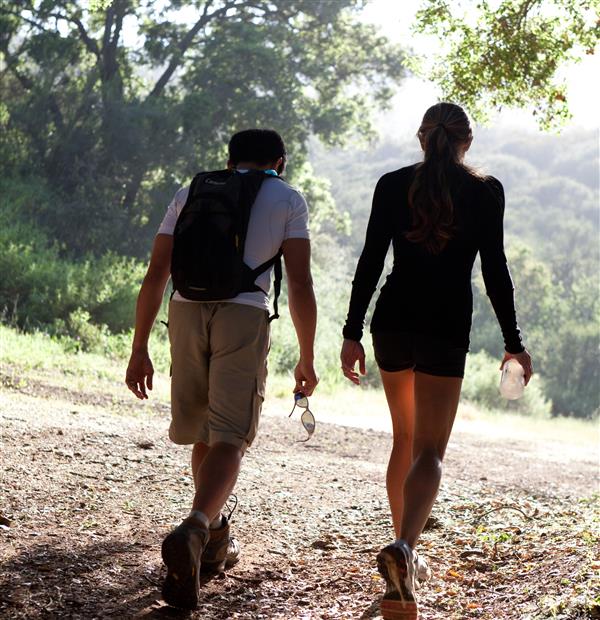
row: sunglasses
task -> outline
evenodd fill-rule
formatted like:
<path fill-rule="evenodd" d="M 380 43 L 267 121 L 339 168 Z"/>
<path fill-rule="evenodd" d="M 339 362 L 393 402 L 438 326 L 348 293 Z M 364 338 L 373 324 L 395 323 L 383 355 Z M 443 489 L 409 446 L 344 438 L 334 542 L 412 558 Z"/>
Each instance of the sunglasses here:
<path fill-rule="evenodd" d="M 288 417 L 291 417 L 297 407 L 304 410 L 301 416 L 301 422 L 308 435 L 305 440 L 298 440 L 301 442 L 306 442 L 311 438 L 315 430 L 316 423 L 315 418 L 309 407 L 308 398 L 301 392 L 296 392 L 294 395 L 294 406 Z"/>

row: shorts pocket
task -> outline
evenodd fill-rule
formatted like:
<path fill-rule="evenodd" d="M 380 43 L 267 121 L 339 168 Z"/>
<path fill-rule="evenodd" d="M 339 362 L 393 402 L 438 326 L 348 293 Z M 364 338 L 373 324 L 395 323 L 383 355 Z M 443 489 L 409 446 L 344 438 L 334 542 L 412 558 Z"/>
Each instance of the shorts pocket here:
<path fill-rule="evenodd" d="M 250 422 L 250 426 L 247 437 L 247 443 L 249 447 L 256 436 L 260 420 L 260 417 L 265 396 L 266 376 L 262 375 L 257 376 L 255 382 L 255 387 L 252 402 L 252 417 Z"/>

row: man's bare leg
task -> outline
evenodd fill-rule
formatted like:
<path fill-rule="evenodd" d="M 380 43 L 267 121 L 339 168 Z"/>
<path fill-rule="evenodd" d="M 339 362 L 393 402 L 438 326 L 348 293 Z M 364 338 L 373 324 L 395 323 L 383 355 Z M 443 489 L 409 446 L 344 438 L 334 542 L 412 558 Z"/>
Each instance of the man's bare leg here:
<path fill-rule="evenodd" d="M 191 457 L 191 465 L 195 491 L 199 490 L 198 489 L 197 484 L 197 477 L 199 468 L 211 447 L 206 444 L 201 442 L 197 442 L 193 447 Z"/>
<path fill-rule="evenodd" d="M 217 442 L 206 451 L 203 459 L 200 459 L 204 448 L 197 448 L 196 457 L 199 461 L 195 476 L 195 483 L 196 491 L 192 507 L 193 511 L 203 512 L 211 522 L 217 517 L 232 491 L 237 480 L 243 455 L 243 450 L 234 445 L 223 442 Z"/>

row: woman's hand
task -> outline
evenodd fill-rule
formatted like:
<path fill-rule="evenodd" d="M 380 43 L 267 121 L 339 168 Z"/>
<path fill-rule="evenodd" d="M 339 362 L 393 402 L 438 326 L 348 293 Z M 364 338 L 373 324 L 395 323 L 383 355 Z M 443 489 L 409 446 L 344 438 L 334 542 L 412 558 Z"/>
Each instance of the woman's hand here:
<path fill-rule="evenodd" d="M 360 384 L 359 374 L 355 370 L 356 361 L 358 361 L 360 374 L 365 375 L 366 373 L 365 360 L 365 354 L 364 349 L 361 343 L 353 340 L 344 339 L 340 356 L 342 372 L 345 376 L 356 385 Z"/>
<path fill-rule="evenodd" d="M 531 357 L 528 351 L 524 350 L 523 352 L 515 354 L 507 352 L 506 351 L 500 367 L 501 371 L 506 363 L 509 359 L 515 359 L 523 367 L 524 371 L 524 382 L 526 386 L 533 375 L 532 361 Z"/>

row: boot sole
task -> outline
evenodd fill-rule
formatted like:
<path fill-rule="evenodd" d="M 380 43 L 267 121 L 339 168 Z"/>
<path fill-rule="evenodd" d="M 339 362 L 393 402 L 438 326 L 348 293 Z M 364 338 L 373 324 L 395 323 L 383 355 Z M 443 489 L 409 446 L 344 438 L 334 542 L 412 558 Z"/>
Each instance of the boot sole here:
<path fill-rule="evenodd" d="M 377 564 L 378 570 L 386 583 L 388 591 L 393 590 L 392 594 L 383 599 L 380 605 L 381 613 L 384 620 L 418 620 L 418 608 L 413 594 L 407 591 L 404 583 L 408 570 L 404 554 L 392 544 L 381 551 L 377 556 Z"/>
<path fill-rule="evenodd" d="M 198 606 L 199 572 L 190 549 L 188 539 L 183 533 L 171 533 L 162 543 L 161 552 L 163 560 L 167 568 L 167 574 L 162 589 L 162 596 L 165 602 L 170 606 L 182 609 L 193 610 Z"/>
<path fill-rule="evenodd" d="M 220 562 L 214 563 L 204 561 L 202 562 L 200 572 L 203 574 L 217 574 L 222 573 L 226 570 L 231 568 L 238 563 L 240 558 L 239 557 L 232 560 L 224 560 Z"/>

